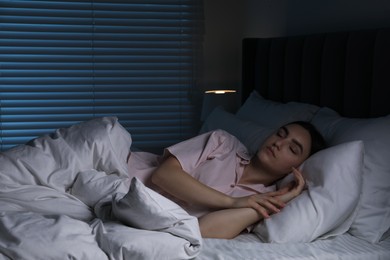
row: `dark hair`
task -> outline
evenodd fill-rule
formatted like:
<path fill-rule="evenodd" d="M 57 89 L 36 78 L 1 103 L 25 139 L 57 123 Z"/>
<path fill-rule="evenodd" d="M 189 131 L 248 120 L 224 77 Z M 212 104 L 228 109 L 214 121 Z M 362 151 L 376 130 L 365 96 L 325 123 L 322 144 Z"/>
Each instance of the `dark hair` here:
<path fill-rule="evenodd" d="M 319 131 L 318 131 L 314 125 L 309 122 L 305 121 L 296 121 L 286 124 L 287 125 L 296 124 L 302 127 L 308 131 L 311 137 L 311 144 L 309 156 L 325 148 L 326 147 L 326 143 L 323 137 Z"/>

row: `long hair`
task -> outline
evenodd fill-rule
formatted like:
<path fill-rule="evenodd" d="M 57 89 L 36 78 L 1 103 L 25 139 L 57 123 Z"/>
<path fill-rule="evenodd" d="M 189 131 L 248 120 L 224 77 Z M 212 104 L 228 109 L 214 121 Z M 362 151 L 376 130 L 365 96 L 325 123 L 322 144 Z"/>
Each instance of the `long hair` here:
<path fill-rule="evenodd" d="M 318 131 L 314 125 L 309 122 L 303 121 L 295 121 L 287 124 L 285 125 L 290 125 L 295 124 L 299 125 L 308 131 L 311 137 L 311 144 L 310 151 L 309 155 L 311 155 L 325 148 L 326 148 L 326 143 L 323 137 L 319 131 Z"/>

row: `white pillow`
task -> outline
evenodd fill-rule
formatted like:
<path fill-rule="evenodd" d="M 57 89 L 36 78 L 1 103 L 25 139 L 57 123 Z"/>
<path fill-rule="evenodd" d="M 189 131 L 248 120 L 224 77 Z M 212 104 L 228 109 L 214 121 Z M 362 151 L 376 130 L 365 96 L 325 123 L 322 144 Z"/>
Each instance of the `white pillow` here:
<path fill-rule="evenodd" d="M 200 134 L 208 132 L 212 130 L 222 129 L 226 131 L 236 137 L 242 143 L 246 146 L 251 154 L 256 153 L 259 147 L 270 134 L 272 134 L 273 130 L 272 128 L 261 126 L 253 122 L 240 119 L 235 115 L 225 111 L 220 107 L 216 107 L 213 111 L 207 118 L 202 126 L 200 130 Z"/>
<path fill-rule="evenodd" d="M 129 190 L 127 194 L 117 193 L 114 197 L 112 203 L 112 211 L 114 216 L 123 223 L 129 226 L 147 230 L 151 230 L 167 232 L 190 241 L 194 245 L 200 245 L 201 238 L 199 226 L 197 218 L 188 214 L 188 213 L 177 204 L 145 186 L 142 182 L 133 176 Z"/>
<path fill-rule="evenodd" d="M 313 119 L 313 123 L 323 135 L 326 141 L 332 145 L 355 140 L 364 140 L 365 158 L 364 163 L 362 185 L 362 191 L 360 205 L 356 218 L 351 227 L 350 233 L 355 236 L 373 243 L 380 241 L 382 236 L 390 227 L 390 133 L 390 115 L 383 117 L 367 119 L 346 118 L 341 116 L 334 111 L 328 108 L 322 108 Z"/>
<path fill-rule="evenodd" d="M 285 208 L 280 212 L 263 221 L 256 225 L 253 231 L 256 234 L 265 242 L 288 243 L 301 243 L 310 242 L 320 237 L 324 238 L 341 234 L 347 232 L 352 222 L 355 210 L 358 203 L 361 185 L 361 180 L 363 161 L 363 143 L 360 141 L 355 141 L 334 146 L 321 151 L 315 154 L 305 161 L 301 168 L 301 170 L 306 180 L 307 190 L 304 190 L 300 196 L 289 202 Z"/>
<path fill-rule="evenodd" d="M 288 123 L 295 121 L 310 121 L 313 117 L 319 107 L 310 104 L 295 102 L 282 103 L 269 100 L 265 99 L 255 91 L 253 91 L 246 101 L 239 109 L 236 114 L 238 118 L 245 120 L 249 120 L 257 123 L 261 125 L 273 128 L 277 128 Z"/>

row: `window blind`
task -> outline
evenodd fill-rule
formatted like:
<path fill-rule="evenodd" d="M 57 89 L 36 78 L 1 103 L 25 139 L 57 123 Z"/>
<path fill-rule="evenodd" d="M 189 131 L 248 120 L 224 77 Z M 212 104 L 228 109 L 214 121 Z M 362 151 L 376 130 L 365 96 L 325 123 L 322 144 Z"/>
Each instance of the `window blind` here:
<path fill-rule="evenodd" d="M 0 113 L 1 149 L 3 150 L 63 127 L 96 117 L 107 116 L 117 116 L 121 124 L 131 133 L 134 146 L 146 150 L 154 151 L 193 136 L 197 125 L 194 105 L 190 97 L 197 74 L 197 61 L 202 39 L 202 0 L 170 0 L 74 1 L 34 1 L 0 0 Z"/>

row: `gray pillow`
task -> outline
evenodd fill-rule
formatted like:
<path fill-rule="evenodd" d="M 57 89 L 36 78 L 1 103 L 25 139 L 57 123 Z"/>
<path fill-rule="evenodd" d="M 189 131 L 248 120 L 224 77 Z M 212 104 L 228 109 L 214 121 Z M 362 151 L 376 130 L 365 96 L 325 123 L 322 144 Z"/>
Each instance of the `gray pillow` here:
<path fill-rule="evenodd" d="M 261 126 L 253 122 L 240 119 L 235 115 L 225 111 L 220 107 L 216 107 L 213 111 L 207 118 L 203 125 L 200 131 L 201 134 L 209 131 L 214 130 L 221 129 L 226 131 L 234 136 L 242 143 L 247 147 L 248 151 L 252 154 L 256 153 L 259 147 L 268 136 L 274 132 L 272 128 Z"/>
<path fill-rule="evenodd" d="M 314 114 L 318 111 L 319 107 L 310 104 L 295 102 L 282 103 L 269 100 L 265 99 L 255 91 L 253 91 L 246 101 L 239 109 L 236 114 L 238 118 L 251 121 L 266 127 L 277 128 L 285 124 L 295 121 L 309 121 L 313 118 Z"/>

